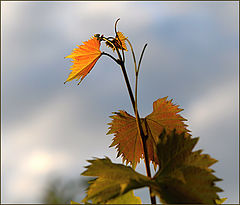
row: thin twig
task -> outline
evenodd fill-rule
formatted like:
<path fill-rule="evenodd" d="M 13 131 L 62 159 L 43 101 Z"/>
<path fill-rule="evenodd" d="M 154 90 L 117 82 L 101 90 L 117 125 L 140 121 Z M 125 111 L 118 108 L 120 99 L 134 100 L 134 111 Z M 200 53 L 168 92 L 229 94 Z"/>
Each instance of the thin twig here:
<path fill-rule="evenodd" d="M 135 68 L 135 74 L 137 72 L 137 68 L 135 54 L 133 48 L 130 41 L 126 38 L 126 40 L 128 43 L 131 49 L 132 54 Z"/>
<path fill-rule="evenodd" d="M 103 52 L 100 54 L 108 56 L 112 59 L 118 64 L 119 64 L 119 62 L 116 58 L 109 54 L 105 52 Z"/>
<path fill-rule="evenodd" d="M 143 56 L 144 52 L 146 48 L 147 44 L 145 44 L 141 54 L 140 59 L 138 64 L 137 73 L 138 75 L 140 67 Z"/>
<path fill-rule="evenodd" d="M 135 107 L 138 111 L 137 106 L 138 108 L 138 96 L 137 98 L 138 92 L 138 83 L 139 71 L 140 67 L 144 52 L 146 48 L 147 44 L 145 44 L 141 54 L 140 59 L 138 65 L 137 69 L 136 67 L 135 70 Z"/>
<path fill-rule="evenodd" d="M 120 44 L 122 50 L 123 62 L 125 62 L 125 59 L 124 50 L 122 46 L 122 43 L 117 33 L 117 24 L 120 19 L 121 18 L 118 18 L 115 23 L 115 33 L 118 40 Z"/>

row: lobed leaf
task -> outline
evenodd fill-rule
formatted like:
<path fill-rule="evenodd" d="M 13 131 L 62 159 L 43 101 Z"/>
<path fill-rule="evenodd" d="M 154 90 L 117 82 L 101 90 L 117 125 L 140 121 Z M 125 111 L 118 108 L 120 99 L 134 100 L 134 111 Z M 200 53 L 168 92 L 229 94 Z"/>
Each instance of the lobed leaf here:
<path fill-rule="evenodd" d="M 221 192 L 222 190 L 215 186 L 215 182 L 221 180 L 213 175 L 213 171 L 208 167 L 217 161 L 209 156 L 210 155 L 201 154 L 201 150 L 193 152 L 192 151 L 198 140 L 198 138 L 193 138 L 185 133 L 178 134 L 175 130 L 168 134 L 164 131 L 159 138 L 159 141 L 157 147 L 157 153 L 159 161 L 159 169 L 154 178 L 158 184 L 155 188 L 155 192 L 160 198 L 163 203 L 181 203 L 202 204 L 200 203 L 209 204 L 214 204 L 216 199 L 219 199 L 217 192 Z"/>
<path fill-rule="evenodd" d="M 136 119 L 125 111 L 118 111 L 120 112 L 115 112 L 115 115 L 110 117 L 114 120 L 108 125 L 110 125 L 109 132 L 106 134 L 115 134 L 115 136 L 112 143 L 110 147 L 116 146 L 116 148 L 118 152 L 117 157 L 122 156 L 124 162 L 125 160 L 128 165 L 129 161 L 134 168 L 136 164 L 140 162 L 140 158 L 143 158 L 143 151 L 141 138 L 138 133 L 136 121 Z"/>
<path fill-rule="evenodd" d="M 120 164 L 113 164 L 109 158 L 105 158 L 101 159 L 97 158 L 96 159 L 87 161 L 91 163 L 87 168 L 88 169 L 81 174 L 87 176 L 93 176 L 98 178 L 90 181 L 90 185 L 87 190 L 87 195 L 83 201 L 86 202 L 92 199 L 92 203 L 105 203 L 117 197 L 122 196 L 130 190 L 146 186 L 152 182 L 149 178 L 134 171 L 131 167 Z M 126 196 L 124 197 L 118 199 L 123 201 Z M 131 198 L 131 200 L 138 200 L 135 198 Z M 126 195 L 130 198 L 130 194 Z"/>
<path fill-rule="evenodd" d="M 73 59 L 73 65 L 72 65 L 70 70 L 72 70 L 67 79 L 65 83 L 74 79 L 80 80 L 79 84 L 80 83 L 92 69 L 96 63 L 97 61 L 101 56 L 100 45 L 100 41 L 95 37 L 94 37 L 89 40 L 85 42 L 83 42 L 83 45 L 78 46 L 78 48 L 73 49 L 72 53 L 64 58 L 69 58 Z"/>
<path fill-rule="evenodd" d="M 213 171 L 209 167 L 217 161 L 204 153 L 203 155 L 201 150 L 193 151 L 194 148 L 199 138 L 193 138 L 187 133 L 178 134 L 175 129 L 168 134 L 164 129 L 162 133 L 159 137 L 156 148 L 159 165 L 159 169 L 153 178 L 151 179 L 134 171 L 131 167 L 120 164 L 113 164 L 109 158 L 89 160 L 90 164 L 82 175 L 96 177 L 94 180 L 90 181 L 90 185 L 87 191 L 87 195 L 84 200 L 84 202 L 92 201 L 92 203 L 126 203 L 138 203 L 136 197 L 132 196 L 131 190 L 147 186 L 152 188 L 154 194 L 160 198 L 161 202 L 169 204 L 173 203 L 177 204 L 181 203 L 188 204 L 213 204 L 221 202 L 217 193 L 223 191 L 215 185 L 215 182 L 219 181 L 220 179 L 213 175 Z"/>
<path fill-rule="evenodd" d="M 141 124 L 143 128 L 144 134 L 148 136 L 147 141 L 146 141 L 149 158 L 155 165 L 159 164 L 157 154 L 155 149 L 159 135 L 163 132 L 164 128 L 168 134 L 170 132 L 174 129 L 176 129 L 177 133 L 188 132 L 186 123 L 184 124 L 185 119 L 178 114 L 183 109 L 177 108 L 180 106 L 172 104 L 172 100 L 167 100 L 167 96 L 163 98 L 159 99 L 153 103 L 153 112 L 149 115 L 141 120 Z M 118 152 L 117 157 L 122 156 L 123 160 L 126 164 L 130 163 L 135 169 L 136 164 L 139 163 L 141 158 L 143 158 L 143 150 L 142 141 L 137 129 L 136 120 L 133 116 L 124 111 L 120 111 L 113 114 L 116 114 L 110 117 L 114 120 L 108 125 L 110 125 L 108 134 L 114 134 L 115 136 L 112 143 L 110 147 L 116 146 Z"/>

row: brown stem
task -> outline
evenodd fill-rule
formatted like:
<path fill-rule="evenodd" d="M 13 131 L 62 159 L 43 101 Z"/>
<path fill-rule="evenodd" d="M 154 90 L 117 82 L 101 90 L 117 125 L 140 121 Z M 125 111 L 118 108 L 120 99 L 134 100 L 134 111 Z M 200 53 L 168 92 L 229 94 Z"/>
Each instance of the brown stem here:
<path fill-rule="evenodd" d="M 122 52 L 123 62 L 125 62 L 125 58 L 124 51 L 122 47 L 122 42 L 121 42 L 117 32 L 117 24 L 120 19 L 121 18 L 118 18 L 115 23 L 115 31 L 116 37 L 118 40 L 120 44 Z"/>
<path fill-rule="evenodd" d="M 127 87 L 131 101 L 133 108 L 135 113 L 138 130 L 139 133 L 141 137 L 143 145 L 145 163 L 147 175 L 150 179 L 151 177 L 150 164 L 148 154 L 146 143 L 147 137 L 144 133 L 142 128 L 140 118 L 137 110 L 135 106 L 135 102 L 132 90 L 129 81 L 125 67 L 124 63 L 122 60 L 120 64 L 122 70 Z M 156 200 L 155 196 L 152 196 L 152 191 L 150 187 L 150 194 L 151 202 L 152 204 L 156 204 Z"/>
<path fill-rule="evenodd" d="M 122 57 L 117 47 L 117 46 L 114 45 L 115 48 L 119 58 L 118 60 L 118 64 L 119 64 L 122 70 L 127 87 L 131 101 L 133 108 L 135 113 L 137 126 L 138 128 L 138 132 L 140 135 L 142 140 L 144 153 L 144 158 L 146 169 L 147 175 L 150 179 L 151 177 L 150 164 L 146 145 L 147 135 L 145 136 L 142 128 L 140 118 L 138 113 L 137 106 L 135 103 L 135 102 L 132 90 L 129 81 L 125 67 L 125 63 L 124 52 L 123 53 L 122 51 L 123 59 Z M 152 191 L 150 187 L 149 189 L 150 193 L 151 204 L 156 204 L 156 200 L 155 196 L 152 195 Z M 117 34 L 117 22 L 121 19 L 118 19 L 115 23 L 115 30 L 116 36 L 120 42 L 121 44 L 121 42 Z M 138 70 L 139 70 L 140 63 L 139 61 Z M 146 45 L 145 46 L 143 52 L 144 52 Z M 142 57 L 142 55 L 140 60 L 141 62 Z M 136 62 L 135 61 L 135 65 L 136 67 Z M 133 50 L 131 46 L 132 52 Z M 135 70 L 136 72 L 136 68 L 135 67 Z M 123 49 L 121 50 L 123 51 Z"/>
<path fill-rule="evenodd" d="M 105 55 L 109 57 L 114 60 L 118 65 L 119 63 L 119 62 L 116 58 L 109 54 L 105 52 L 102 52 L 101 55 Z"/>

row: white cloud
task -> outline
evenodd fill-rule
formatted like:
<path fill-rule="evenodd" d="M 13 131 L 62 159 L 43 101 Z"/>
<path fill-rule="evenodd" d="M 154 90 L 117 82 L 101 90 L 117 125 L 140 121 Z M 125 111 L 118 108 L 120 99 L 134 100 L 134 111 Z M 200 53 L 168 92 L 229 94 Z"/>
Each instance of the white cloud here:
<path fill-rule="evenodd" d="M 43 101 L 31 114 L 23 119 L 18 121 L 18 124 L 11 126 L 7 129 L 2 130 L 2 134 L 3 138 L 2 143 L 2 185 L 3 189 L 2 196 L 3 202 L 14 203 L 34 203 L 38 202 L 43 190 L 46 185 L 46 180 L 50 174 L 59 175 L 63 177 L 73 176 L 78 177 L 87 163 L 86 160 L 94 156 L 102 157 L 105 155 L 115 157 L 115 150 L 107 148 L 111 141 L 111 137 L 100 137 L 105 135 L 106 129 L 99 130 L 98 127 L 91 117 L 88 120 L 89 104 L 85 99 L 80 100 L 70 92 L 63 95 L 57 94 L 47 101 Z M 91 125 L 86 127 L 86 121 Z M 94 130 L 89 128 L 95 127 Z M 103 149 L 103 145 L 106 149 Z"/>
<path fill-rule="evenodd" d="M 26 198 L 28 198 L 28 202 L 36 202 L 36 198 L 38 198 L 43 194 L 39 191 L 44 187 L 46 178 L 50 173 L 55 173 L 55 177 L 58 173 L 60 169 L 61 171 L 65 167 L 69 166 L 69 162 L 71 162 L 71 158 L 65 154 L 61 153 L 62 152 L 51 153 L 41 150 L 37 151 L 37 147 L 33 153 L 29 153 L 18 161 L 15 172 L 10 175 L 8 175 L 7 171 L 3 173 L 5 178 L 2 180 L 7 180 L 4 187 L 3 200 L 14 203 L 19 202 L 25 202 Z M 9 168 L 8 171 L 12 171 Z M 11 160 L 11 158 L 8 159 Z"/>
<path fill-rule="evenodd" d="M 41 174 L 46 174 L 50 172 L 53 172 L 53 170 L 58 169 L 67 165 L 66 162 L 67 162 L 71 159 L 67 155 L 60 152 L 61 153 L 50 153 L 39 150 L 38 152 L 37 148 L 33 153 L 31 153 L 29 157 L 26 160 L 26 165 L 25 169 L 29 171 L 30 173 L 38 175 Z"/>
<path fill-rule="evenodd" d="M 229 82 L 221 82 L 224 83 L 216 86 L 214 86 L 194 100 L 190 106 L 187 112 L 189 116 L 188 118 L 191 123 L 191 127 L 194 132 L 198 133 L 201 129 L 205 129 L 211 126 L 217 124 L 221 120 L 228 117 L 233 115 L 238 109 L 238 95 L 239 91 L 238 84 L 238 80 L 234 80 Z"/>
<path fill-rule="evenodd" d="M 158 28 L 161 22 L 173 17 L 185 15 L 190 18 L 189 14 L 202 15 L 195 3 L 173 3 L 153 2 L 149 3 L 143 2 L 48 2 L 31 2 L 27 3 L 2 2 L 2 23 L 7 27 L 2 31 L 5 38 L 4 63 L 4 79 L 12 84 L 12 87 L 17 86 L 24 91 L 26 84 L 21 84 L 23 75 L 37 75 L 45 69 L 49 78 L 57 73 L 49 73 L 49 67 L 45 66 L 40 69 L 33 66 L 42 62 L 49 63 L 59 62 L 59 58 L 56 53 L 65 49 L 73 49 L 69 42 L 78 44 L 87 39 L 96 32 L 102 32 L 107 35 L 113 33 L 113 25 L 115 20 L 120 17 L 119 29 L 123 28 L 134 36 L 134 43 L 141 40 L 140 47 L 146 33 L 149 35 L 154 32 L 147 30 L 149 24 L 154 24 L 154 28 Z M 15 202 L 19 199 L 23 202 L 37 202 L 36 197 L 40 191 L 46 175 L 60 170 L 70 175 L 74 172 L 81 173 L 76 167 L 82 167 L 89 156 L 115 156 L 115 150 L 106 148 L 112 137 L 104 138 L 105 130 L 98 128 L 99 124 L 92 119 L 100 117 L 91 109 L 91 103 L 96 99 L 91 97 L 86 100 L 78 98 L 70 93 L 66 95 L 63 90 L 60 94 L 56 94 L 49 99 L 48 96 L 39 96 L 36 92 L 31 92 L 39 102 L 36 110 L 31 110 L 32 114 L 22 119 L 17 116 L 18 124 L 10 129 L 2 131 L 2 155 L 3 171 L 2 176 L 3 198 L 4 202 Z M 228 117 L 238 110 L 238 82 L 232 81 L 211 88 L 193 101 L 189 109 L 185 109 L 185 113 L 189 114 L 190 129 L 197 133 L 218 122 L 224 117 Z M 155 45 L 163 44 L 159 52 L 154 45 L 148 55 L 153 56 L 153 52 L 163 56 L 166 62 L 178 63 L 177 54 L 168 55 L 172 52 L 167 43 L 156 37 Z M 7 100 L 14 99 L 21 110 L 21 105 L 16 102 L 18 97 L 27 98 L 23 103 L 28 103 L 28 91 Z M 119 86 L 117 81 L 112 78 L 111 89 Z M 40 7 L 23 7 L 29 3 L 42 5 Z M 44 10 L 44 16 L 39 19 L 39 12 Z M 29 22 L 19 26 L 19 19 L 23 22 Z M 226 25 L 231 20 L 231 16 L 225 21 Z M 64 47 L 64 40 L 70 48 Z M 8 87 L 4 93 L 10 92 Z M 102 102 L 107 105 L 105 98 Z M 177 57 L 172 61 L 172 56 Z M 32 81 L 26 86 L 31 86 Z M 6 72 L 10 78 L 6 78 Z M 100 92 L 91 95 L 99 95 Z M 68 139 L 62 139 L 67 135 Z M 66 150 L 61 149 L 66 146 Z M 95 101 L 92 105 L 96 106 Z M 77 152 L 78 156 L 74 157 Z M 13 80 L 9 81 L 14 76 Z"/>
<path fill-rule="evenodd" d="M 13 27 L 16 23 L 16 19 L 15 17 L 19 12 L 17 8 L 18 8 L 17 4 L 13 2 L 1 2 L 1 25 L 4 23 L 2 22 L 6 23 L 6 26 L 11 27 Z"/>
<path fill-rule="evenodd" d="M 55 172 L 56 174 L 64 170 L 73 163 L 74 163 L 70 153 L 65 152 L 60 149 L 58 150 L 48 150 L 45 146 L 51 141 L 50 139 L 55 137 L 60 125 L 63 128 L 64 118 L 68 118 L 74 108 L 68 106 L 68 97 L 74 99 L 74 97 L 69 95 L 67 96 L 54 96 L 52 100 L 43 106 L 25 120 L 19 122 L 15 127 L 11 127 L 11 129 L 2 131 L 3 140 L 2 141 L 2 158 L 3 162 L 2 166 L 3 174 L 3 201 L 8 202 L 18 202 L 26 199 L 25 192 L 32 196 L 27 196 L 31 200 L 36 200 L 36 196 L 39 196 L 39 191 L 43 185 L 45 178 L 50 173 Z M 56 147 L 59 145 L 56 141 Z"/>
<path fill-rule="evenodd" d="M 144 30 L 152 21 L 153 17 L 151 9 L 147 9 L 139 3 L 131 2 L 75 2 L 71 4 L 67 3 L 63 4 L 59 4 L 55 11 L 51 16 L 50 21 L 54 21 L 55 25 L 52 23 L 56 29 L 59 29 L 58 33 L 64 36 L 65 40 L 70 41 L 76 41 L 80 42 L 85 40 L 87 40 L 83 38 L 89 38 L 89 35 L 93 35 L 97 32 L 102 33 L 106 35 L 114 35 L 114 23 L 118 18 L 122 18 L 119 24 L 119 28 L 129 28 L 130 25 L 131 30 L 137 32 L 138 29 Z"/>

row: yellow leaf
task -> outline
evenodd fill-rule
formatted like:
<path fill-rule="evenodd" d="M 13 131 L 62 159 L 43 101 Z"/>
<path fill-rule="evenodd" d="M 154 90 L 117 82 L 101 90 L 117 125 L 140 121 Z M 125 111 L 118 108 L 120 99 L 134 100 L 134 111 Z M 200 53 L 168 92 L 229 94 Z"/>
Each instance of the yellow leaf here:
<path fill-rule="evenodd" d="M 81 204 L 76 202 L 75 202 L 71 200 L 71 204 Z"/>
<path fill-rule="evenodd" d="M 133 192 L 134 191 L 130 191 L 125 194 L 119 196 L 111 200 L 107 201 L 106 205 L 107 204 L 143 204 L 141 203 L 141 199 L 140 197 L 136 197 Z"/>
<path fill-rule="evenodd" d="M 73 59 L 73 64 L 71 67 L 72 72 L 69 75 L 65 83 L 74 79 L 80 80 L 79 84 L 86 76 L 91 70 L 101 55 L 100 46 L 100 41 L 95 37 L 94 37 L 89 40 L 85 42 L 82 42 L 85 44 L 83 45 L 78 46 L 78 48 L 73 49 L 73 51 L 69 56 L 64 57 Z"/>
<path fill-rule="evenodd" d="M 122 32 L 117 32 L 117 36 L 112 40 L 109 41 L 112 43 L 110 43 L 106 41 L 106 45 L 111 48 L 112 48 L 113 51 L 115 51 L 115 47 L 111 44 L 114 44 L 118 49 L 128 51 L 126 45 L 125 40 L 126 42 L 127 36 L 126 38 Z"/>
<path fill-rule="evenodd" d="M 115 38 L 117 41 L 117 47 L 124 50 L 128 51 L 126 45 L 125 41 L 126 39 L 126 38 L 122 32 L 117 32 L 118 38 L 117 37 Z M 120 43 L 119 41 L 120 39 Z"/>
<path fill-rule="evenodd" d="M 216 204 L 222 204 L 228 199 L 226 198 L 220 198 L 222 199 L 218 199 L 214 200 L 216 201 Z"/>
<path fill-rule="evenodd" d="M 109 158 L 105 158 L 101 159 L 97 158 L 94 160 L 88 160 L 91 164 L 85 167 L 88 169 L 81 174 L 85 176 L 97 177 L 89 182 L 90 185 L 87 190 L 87 194 L 85 198 L 81 201 L 85 203 L 91 200 L 93 204 L 100 203 L 105 203 L 111 200 L 115 201 L 115 202 L 129 199 L 129 203 L 133 200 L 139 202 L 139 198 L 131 197 L 131 192 L 123 197 L 123 195 L 133 189 L 139 188 L 150 185 L 152 183 L 150 178 L 147 177 L 134 171 L 131 167 L 113 163 L 111 161 Z M 113 200 L 117 197 L 121 197 L 119 199 Z"/>

